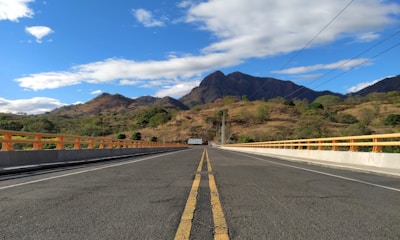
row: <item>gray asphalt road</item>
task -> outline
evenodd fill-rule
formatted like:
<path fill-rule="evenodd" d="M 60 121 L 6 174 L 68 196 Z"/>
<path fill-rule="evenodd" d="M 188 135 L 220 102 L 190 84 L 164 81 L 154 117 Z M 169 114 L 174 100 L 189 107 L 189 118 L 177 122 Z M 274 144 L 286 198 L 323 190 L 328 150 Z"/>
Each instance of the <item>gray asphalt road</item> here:
<path fill-rule="evenodd" d="M 21 175 L 0 179 L 0 239 L 174 239 L 203 151 L 203 147 L 182 151 L 134 158 L 116 162 L 104 163 L 59 171 L 53 171 Z M 400 179 L 321 167 L 276 160 L 265 157 L 230 152 L 212 148 L 208 148 L 209 157 L 231 239 L 400 239 Z M 210 202 L 210 188 L 208 184 L 208 172 L 205 164 L 201 172 L 201 179 L 193 222 L 191 239 L 212 239 L 214 227 Z"/>

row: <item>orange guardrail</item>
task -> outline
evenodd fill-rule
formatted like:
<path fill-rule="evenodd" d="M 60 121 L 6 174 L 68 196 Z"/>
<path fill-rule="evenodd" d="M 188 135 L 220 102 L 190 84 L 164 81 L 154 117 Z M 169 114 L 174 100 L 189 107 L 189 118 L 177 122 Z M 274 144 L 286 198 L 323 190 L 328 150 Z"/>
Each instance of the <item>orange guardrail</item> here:
<path fill-rule="evenodd" d="M 257 142 L 249 143 L 231 144 L 227 144 L 223 147 L 240 147 L 263 148 L 299 149 L 315 150 L 354 151 L 358 151 L 360 147 L 369 147 L 371 152 L 382 152 L 382 148 L 386 146 L 400 146 L 400 133 L 395 133 L 391 134 L 368 135 L 356 136 L 341 137 L 323 138 L 305 139 L 287 140 L 279 141 Z"/>
<path fill-rule="evenodd" d="M 184 144 L 168 143 L 148 142 L 123 139 L 115 139 L 103 137 L 78 136 L 70 135 L 38 133 L 28 132 L 12 131 L 0 130 L 0 137 L 1 151 L 10 151 L 15 150 L 15 145 L 18 144 L 24 146 L 19 148 L 35 150 L 54 149 L 62 150 L 63 149 L 89 149 L 120 148 L 144 148 L 167 147 L 178 147 L 185 146 Z"/>

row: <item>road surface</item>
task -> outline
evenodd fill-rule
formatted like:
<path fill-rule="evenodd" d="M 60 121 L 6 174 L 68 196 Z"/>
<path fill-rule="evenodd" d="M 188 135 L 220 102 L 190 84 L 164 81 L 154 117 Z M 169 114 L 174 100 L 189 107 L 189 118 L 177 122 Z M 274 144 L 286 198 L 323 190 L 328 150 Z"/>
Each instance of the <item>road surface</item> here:
<path fill-rule="evenodd" d="M 256 239 L 400 239 L 400 179 L 279 160 L 268 157 L 239 153 L 208 147 L 194 147 L 187 150 L 68 168 L 5 176 L 0 177 L 0 239 L 180 239 L 186 235 L 193 239 Z"/>

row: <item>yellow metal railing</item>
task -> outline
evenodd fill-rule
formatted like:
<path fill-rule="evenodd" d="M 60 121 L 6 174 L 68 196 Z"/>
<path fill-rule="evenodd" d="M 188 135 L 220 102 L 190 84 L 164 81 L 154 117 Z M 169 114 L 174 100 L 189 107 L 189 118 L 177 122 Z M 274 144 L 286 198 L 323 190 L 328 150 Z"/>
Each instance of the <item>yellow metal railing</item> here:
<path fill-rule="evenodd" d="M 20 144 L 24 146 L 24 149 L 39 150 L 47 149 L 51 148 L 60 150 L 65 149 L 89 149 L 120 148 L 143 148 L 166 147 L 177 147 L 186 146 L 183 144 L 150 142 L 138 141 L 123 139 L 115 139 L 104 137 L 77 136 L 56 134 L 36 133 L 28 132 L 10 131 L 0 130 L 0 137 L 1 151 L 10 151 L 15 150 L 15 145 Z"/>
<path fill-rule="evenodd" d="M 332 150 L 337 151 L 341 150 L 352 151 L 358 151 L 360 147 L 369 147 L 371 152 L 382 152 L 382 147 L 396 146 L 400 146 L 400 133 L 396 133 L 392 134 L 367 135 L 359 136 L 340 137 L 326 138 L 305 139 L 287 140 L 280 141 L 258 142 L 249 143 L 231 144 L 227 144 L 223 147 L 238 147 L 261 148 L 270 148 L 293 149 L 321 150 Z"/>

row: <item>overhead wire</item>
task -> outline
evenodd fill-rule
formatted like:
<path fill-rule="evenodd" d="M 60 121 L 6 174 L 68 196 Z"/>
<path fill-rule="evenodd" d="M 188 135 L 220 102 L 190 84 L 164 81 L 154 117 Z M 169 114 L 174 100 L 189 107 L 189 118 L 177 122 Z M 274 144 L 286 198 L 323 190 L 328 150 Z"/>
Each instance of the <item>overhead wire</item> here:
<path fill-rule="evenodd" d="M 299 55 L 308 47 L 309 47 L 314 40 L 318 38 L 318 36 L 324 32 L 342 13 L 356 0 L 350 0 L 347 5 L 336 14 L 319 32 L 309 41 L 305 44 L 301 50 L 300 50 L 295 54 L 284 64 L 282 66 L 280 69 L 281 70 L 285 68 L 287 66 Z M 263 88 L 265 86 L 266 82 L 260 87 L 261 88 Z M 249 96 L 249 98 L 255 94 L 257 92 L 255 92 Z"/>
<path fill-rule="evenodd" d="M 332 69 L 323 74 L 317 78 L 311 81 L 308 85 L 310 85 L 315 82 L 330 74 L 338 69 L 342 68 L 344 66 L 353 60 L 365 54 L 371 50 L 385 42 L 390 39 L 394 37 L 398 34 L 400 33 L 400 29 L 392 34 L 378 42 L 361 52 L 352 57 L 352 58 L 348 59 L 334 69 Z M 350 70 L 345 71 L 347 72 L 356 68 L 377 57 L 377 56 L 373 57 L 361 62 L 362 63 L 358 64 L 354 67 L 349 67 Z M 300 88 L 292 92 L 283 98 L 287 98 L 302 90 L 306 88 L 305 86 L 301 86 Z M 333 77 L 335 78 L 322 82 L 324 83 L 319 85 L 315 88 L 317 88 L 326 83 L 334 79 L 338 78 L 339 77 Z M 390 50 L 395 47 L 390 47 L 389 50 Z M 298 97 L 304 94 L 303 92 L 302 94 L 298 95 Z M 383 54 L 382 52 L 382 54 L 378 54 L 378 56 L 379 56 Z M 387 52 L 385 49 L 383 52 Z M 339 74 L 340 76 L 344 74 Z"/>
<path fill-rule="evenodd" d="M 356 0 L 351 0 L 340 12 L 323 27 L 311 40 L 307 42 L 305 46 L 300 50 L 295 53 L 280 69 L 281 70 L 285 68 L 287 66 L 299 55 L 308 47 L 309 47 L 314 40 L 318 38 L 320 34 L 326 30 L 344 11 Z"/>
<path fill-rule="evenodd" d="M 397 42 L 397 43 L 386 49 L 382 51 L 368 59 L 362 62 L 351 67 L 345 71 L 332 78 L 325 81 L 319 85 L 315 87 L 317 88 L 327 83 L 328 82 L 338 78 L 343 75 L 352 70 L 358 67 L 375 58 L 380 56 L 389 51 L 395 48 L 396 47 L 400 46 L 400 42 Z"/>

